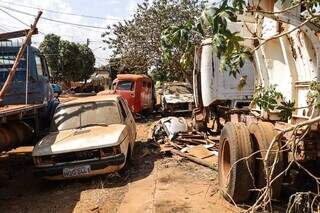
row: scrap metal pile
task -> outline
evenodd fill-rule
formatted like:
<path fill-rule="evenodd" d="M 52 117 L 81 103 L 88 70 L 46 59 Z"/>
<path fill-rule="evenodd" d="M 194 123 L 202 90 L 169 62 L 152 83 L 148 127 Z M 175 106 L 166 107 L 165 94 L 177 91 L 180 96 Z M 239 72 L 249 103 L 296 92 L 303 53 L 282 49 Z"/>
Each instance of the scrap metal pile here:
<path fill-rule="evenodd" d="M 180 117 L 167 117 L 159 120 L 155 125 L 152 132 L 152 139 L 160 145 L 162 151 L 169 152 L 187 158 L 192 161 L 216 170 L 215 159 L 218 154 L 218 146 L 219 138 L 209 137 L 205 134 L 200 132 L 194 131 L 189 127 L 187 122 L 184 118 Z"/>

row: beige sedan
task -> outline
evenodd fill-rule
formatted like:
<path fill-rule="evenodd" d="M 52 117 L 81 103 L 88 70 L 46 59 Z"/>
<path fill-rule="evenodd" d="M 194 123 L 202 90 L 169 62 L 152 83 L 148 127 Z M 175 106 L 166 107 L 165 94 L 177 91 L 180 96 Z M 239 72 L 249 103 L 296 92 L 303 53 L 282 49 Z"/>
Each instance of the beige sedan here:
<path fill-rule="evenodd" d="M 36 176 L 43 177 L 47 179 L 58 179 L 75 178 L 107 173 L 118 171 L 123 168 L 130 159 L 133 151 L 136 134 L 136 127 L 134 119 L 128 107 L 126 102 L 122 97 L 113 95 L 92 96 L 78 99 L 59 105 L 56 110 L 51 127 L 51 133 L 42 139 L 34 148 L 32 154 L 36 168 L 34 172 Z"/>

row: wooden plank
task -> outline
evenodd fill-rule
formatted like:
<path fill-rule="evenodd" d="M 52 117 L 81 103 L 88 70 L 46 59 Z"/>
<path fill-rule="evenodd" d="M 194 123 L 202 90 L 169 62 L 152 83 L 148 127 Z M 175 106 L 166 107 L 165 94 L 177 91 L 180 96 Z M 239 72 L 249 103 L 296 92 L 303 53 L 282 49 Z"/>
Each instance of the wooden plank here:
<path fill-rule="evenodd" d="M 23 146 L 19 147 L 15 149 L 10 150 L 8 153 L 10 155 L 14 155 L 25 154 L 29 154 L 31 155 L 33 150 L 33 146 Z"/>
<path fill-rule="evenodd" d="M 22 113 L 28 112 L 34 110 L 41 108 L 45 106 L 45 104 L 31 104 L 29 105 L 8 105 L 4 107 L 0 107 L 0 117 L 3 117 L 12 115 Z"/>
<path fill-rule="evenodd" d="M 23 37 L 27 35 L 29 33 L 30 29 L 27 29 L 23 30 L 17 31 L 2 33 L 0 35 L 0 41 L 4 41 L 10 39 L 16 38 Z M 36 27 L 35 29 L 32 33 L 32 35 L 38 34 L 38 30 Z"/>
<path fill-rule="evenodd" d="M 171 152 L 180 156 L 183 157 L 187 158 L 192 161 L 196 163 L 210 168 L 217 171 L 217 167 L 215 163 L 213 162 L 209 162 L 192 156 L 181 152 L 177 150 L 173 149 L 172 148 Z"/>
<path fill-rule="evenodd" d="M 187 152 L 191 155 L 195 157 L 203 159 L 209 157 L 213 155 L 211 152 L 202 145 L 197 145 L 199 146 L 195 146 L 191 148 L 187 149 Z"/>

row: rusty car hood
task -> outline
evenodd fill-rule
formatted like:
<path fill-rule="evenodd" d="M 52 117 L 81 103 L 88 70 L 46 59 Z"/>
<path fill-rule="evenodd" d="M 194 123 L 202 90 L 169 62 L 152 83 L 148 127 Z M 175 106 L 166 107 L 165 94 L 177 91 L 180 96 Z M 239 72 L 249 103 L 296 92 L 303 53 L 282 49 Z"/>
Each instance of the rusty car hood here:
<path fill-rule="evenodd" d="M 171 94 L 173 95 L 166 94 L 168 95 L 164 95 L 164 96 L 166 103 L 173 103 L 171 104 L 178 103 L 192 103 L 194 101 L 193 96 L 192 94 Z"/>
<path fill-rule="evenodd" d="M 94 149 L 103 147 L 107 147 L 114 146 L 119 144 L 127 137 L 127 133 L 126 126 L 122 124 L 113 124 L 106 126 L 93 126 L 80 129 L 67 130 L 58 132 L 51 133 L 45 137 L 34 147 L 32 155 L 34 156 L 38 156 L 63 153 L 78 151 Z"/>

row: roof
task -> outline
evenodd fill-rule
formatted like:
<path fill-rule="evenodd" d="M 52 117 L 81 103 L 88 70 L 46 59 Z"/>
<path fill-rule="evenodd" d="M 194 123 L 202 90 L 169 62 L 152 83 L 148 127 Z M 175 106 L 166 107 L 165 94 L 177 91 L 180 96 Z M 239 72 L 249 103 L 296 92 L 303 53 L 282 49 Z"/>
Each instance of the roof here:
<path fill-rule="evenodd" d="M 12 44 L 14 45 L 8 44 L 10 45 L 4 45 L 3 42 L 0 42 L 0 46 L 1 54 L 11 53 L 15 53 L 19 52 L 19 51 L 21 47 L 21 46 L 16 45 Z M 40 53 L 38 49 L 36 47 L 32 46 L 30 46 L 30 49 L 34 52 Z"/>
<path fill-rule="evenodd" d="M 110 78 L 110 74 L 106 71 L 102 70 L 98 70 L 96 71 L 92 74 L 90 78 L 94 80 L 97 79 L 108 79 Z"/>
<path fill-rule="evenodd" d="M 146 75 L 129 74 L 118 74 L 117 77 L 117 79 L 122 80 L 132 80 L 145 79 L 145 78 L 149 79 L 151 78 Z"/>
<path fill-rule="evenodd" d="M 63 106 L 67 105 L 71 105 L 81 103 L 97 102 L 104 101 L 117 101 L 120 96 L 118 95 L 94 95 L 92 96 L 82 97 L 74 99 L 70 101 L 66 102 L 62 104 Z"/>

